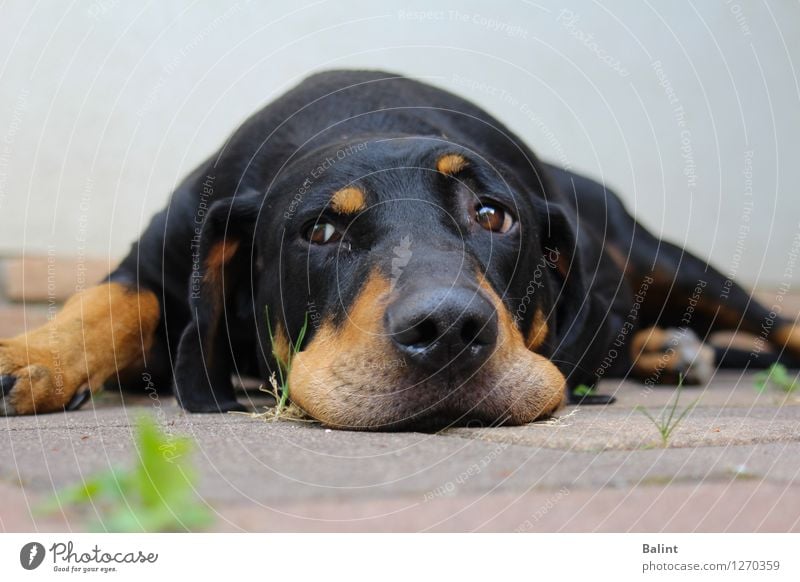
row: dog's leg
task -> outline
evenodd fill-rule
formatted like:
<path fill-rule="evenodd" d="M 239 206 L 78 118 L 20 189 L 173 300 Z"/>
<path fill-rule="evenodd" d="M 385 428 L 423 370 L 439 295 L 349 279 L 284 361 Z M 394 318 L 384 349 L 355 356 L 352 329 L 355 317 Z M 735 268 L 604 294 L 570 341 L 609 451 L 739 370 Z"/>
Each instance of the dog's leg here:
<path fill-rule="evenodd" d="M 32 414 L 76 408 L 101 387 L 106 379 L 140 362 L 151 345 L 160 316 L 159 301 L 153 292 L 117 282 L 109 282 L 86 290 L 70 298 L 59 313 L 45 325 L 28 333 L 0 342 L 0 415 Z"/>
<path fill-rule="evenodd" d="M 687 328 L 674 328 L 664 329 L 656 327 L 638 331 L 633 337 L 630 343 L 630 350 L 633 363 L 630 373 L 640 380 L 649 384 L 674 383 L 681 381 L 686 384 L 705 384 L 714 374 L 715 354 L 714 349 L 702 343 L 694 332 Z"/>
<path fill-rule="evenodd" d="M 703 343 L 710 334 L 717 331 L 743 331 L 756 336 L 760 345 L 772 344 L 778 352 L 784 351 L 790 356 L 782 361 L 800 361 L 800 330 L 778 314 L 772 312 L 752 298 L 745 290 L 696 257 L 684 253 L 670 262 L 679 265 L 675 273 L 661 272 L 662 288 L 671 287 L 667 293 L 654 292 L 647 300 L 646 309 L 658 315 L 650 319 L 657 321 L 657 327 L 649 327 L 636 333 L 629 344 L 632 361 L 631 375 L 649 383 L 677 383 L 681 377 L 686 384 L 702 384 L 710 380 L 717 366 L 764 368 L 778 357 L 761 355 L 761 349 L 748 352 L 718 348 Z M 665 250 L 669 252 L 674 250 L 668 243 Z"/>
<path fill-rule="evenodd" d="M 631 323 L 642 330 L 636 342 L 628 338 L 632 365 L 626 361 L 633 375 L 645 379 L 659 376 L 661 382 L 677 381 L 678 373 L 688 374 L 687 381 L 694 377 L 699 381 L 710 366 L 696 364 L 711 357 L 713 348 L 700 350 L 698 343 L 717 331 L 743 331 L 756 336 L 758 343 L 766 347 L 771 345 L 786 363 L 800 366 L 800 329 L 792 313 L 781 313 L 781 297 L 776 298 L 776 305 L 768 308 L 753 299 L 743 288 L 711 266 L 678 246 L 659 239 L 634 220 L 621 203 L 618 196 L 600 184 L 557 168 L 550 167 L 551 174 L 565 192 L 575 192 L 580 214 L 589 222 L 596 216 L 607 216 L 609 221 L 605 250 L 625 276 L 632 293 L 636 293 L 637 303 L 629 313 L 636 316 Z M 741 367 L 766 367 L 779 356 L 761 357 L 760 350 L 746 351 L 717 348 L 714 364 Z M 694 361 L 694 374 L 688 367 Z"/>
<path fill-rule="evenodd" d="M 779 301 L 770 309 L 753 298 L 745 289 L 700 259 L 667 243 L 662 243 L 662 252 L 667 260 L 658 264 L 677 265 L 677 270 L 671 271 L 665 266 L 661 266 L 672 287 L 665 303 L 658 307 L 663 309 L 658 321 L 661 326 L 692 330 L 703 339 L 715 331 L 742 331 L 755 336 L 757 344 L 767 349 L 770 344 L 777 352 L 788 356 L 787 361 L 795 364 L 800 363 L 800 329 L 793 319 L 795 314 L 782 313 L 782 306 Z M 753 349 L 749 365 L 760 367 L 771 362 L 769 358 L 759 356 L 763 348 Z"/>

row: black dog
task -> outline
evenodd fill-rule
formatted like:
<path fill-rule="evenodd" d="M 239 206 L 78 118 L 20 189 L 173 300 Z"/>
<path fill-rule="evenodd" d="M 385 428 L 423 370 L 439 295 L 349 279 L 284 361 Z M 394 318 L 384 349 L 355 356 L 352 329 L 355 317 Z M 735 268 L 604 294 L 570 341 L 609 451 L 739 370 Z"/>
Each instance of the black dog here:
<path fill-rule="evenodd" d="M 651 235 L 631 218 L 615 195 L 596 182 L 541 163 L 514 133 L 476 106 L 440 89 L 387 73 L 339 71 L 312 76 L 246 121 L 218 152 L 188 177 L 104 284 L 75 296 L 48 326 L 0 344 L 2 413 L 21 414 L 76 408 L 107 380 L 137 386 L 174 384 L 181 406 L 196 413 L 239 409 L 231 379 L 237 375 L 269 376 L 276 368 L 275 355 L 287 360 L 304 329 L 303 344 L 293 358 L 288 381 L 291 400 L 324 423 L 339 427 L 404 428 L 469 422 L 524 424 L 555 411 L 570 387 L 595 384 L 600 377 L 631 373 L 646 382 L 705 381 L 714 369 L 715 351 L 696 339 L 718 329 L 741 329 L 756 334 L 793 357 L 800 356 L 800 330 L 750 299 L 747 293 L 704 262 Z M 753 359 L 740 353 L 726 362 L 742 365 Z"/>

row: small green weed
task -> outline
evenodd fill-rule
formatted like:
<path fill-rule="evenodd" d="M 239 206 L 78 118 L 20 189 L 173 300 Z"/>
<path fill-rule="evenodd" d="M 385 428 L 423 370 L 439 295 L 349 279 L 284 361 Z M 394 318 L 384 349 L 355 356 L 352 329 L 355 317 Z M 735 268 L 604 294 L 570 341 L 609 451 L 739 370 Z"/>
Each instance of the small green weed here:
<path fill-rule="evenodd" d="M 662 442 L 662 446 L 666 448 L 673 433 L 678 426 L 699 401 L 699 397 L 692 402 L 685 408 L 680 413 L 677 417 L 675 416 L 683 386 L 683 379 L 680 378 L 676 389 L 674 398 L 669 401 L 657 419 L 641 405 L 635 407 L 635 409 L 642 413 L 652 422 L 659 432 Z"/>
<path fill-rule="evenodd" d="M 294 356 L 299 352 L 308 329 L 308 314 L 305 315 L 303 324 L 296 340 L 290 347 L 288 355 L 285 359 L 278 353 L 274 334 L 270 322 L 268 308 L 265 308 L 265 312 L 268 334 L 272 348 L 272 354 L 277 364 L 277 375 L 274 371 L 269 379 L 270 388 L 259 387 L 261 391 L 273 395 L 277 404 L 273 407 L 267 407 L 263 413 L 245 413 L 255 417 L 270 420 L 279 420 L 314 421 L 303 410 L 290 401 L 290 395 L 289 376 Z"/>
<path fill-rule="evenodd" d="M 194 488 L 195 474 L 187 455 L 193 446 L 188 438 L 176 438 L 162 432 L 153 419 L 143 416 L 137 420 L 135 440 L 139 460 L 131 470 L 115 469 L 87 478 L 83 484 L 64 489 L 56 493 L 53 499 L 40 508 L 41 512 L 52 513 L 64 507 L 92 506 L 101 519 L 89 526 L 96 531 L 129 532 L 151 532 L 180 531 L 201 529 L 211 523 L 211 515 L 205 504 L 198 499 Z"/>
<path fill-rule="evenodd" d="M 755 375 L 755 386 L 758 391 L 764 393 L 770 385 L 788 393 L 796 392 L 800 386 L 797 375 L 792 377 L 785 365 L 775 362 L 767 369 Z"/>
<path fill-rule="evenodd" d="M 596 388 L 584 384 L 580 384 L 573 389 L 573 394 L 580 397 L 592 396 L 597 394 Z"/>
<path fill-rule="evenodd" d="M 270 323 L 268 308 L 265 308 L 265 313 L 268 333 L 272 348 L 272 353 L 277 363 L 278 372 L 277 389 L 280 396 L 277 406 L 277 413 L 281 413 L 285 408 L 290 395 L 288 378 L 291 368 L 291 364 L 295 354 L 299 352 L 307 330 L 308 324 L 308 313 L 304 317 L 304 321 L 297 338 L 294 344 L 290 346 L 289 352 L 285 359 L 281 357 L 276 348 L 274 335 Z M 273 382 L 275 381 L 273 373 Z"/>

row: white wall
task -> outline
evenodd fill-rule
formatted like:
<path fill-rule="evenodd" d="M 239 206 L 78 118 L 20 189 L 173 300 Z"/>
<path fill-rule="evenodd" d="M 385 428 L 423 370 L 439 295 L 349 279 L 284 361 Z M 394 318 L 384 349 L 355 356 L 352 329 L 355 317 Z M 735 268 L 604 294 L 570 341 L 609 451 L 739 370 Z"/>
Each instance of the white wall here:
<path fill-rule="evenodd" d="M 218 146 L 244 117 L 310 72 L 331 67 L 380 67 L 421 77 L 472 98 L 526 137 L 539 154 L 609 181 L 646 225 L 699 253 L 712 256 L 717 266 L 750 284 L 773 285 L 783 282 L 787 266 L 791 267 L 791 242 L 800 232 L 800 89 L 795 66 L 800 63 L 800 3 L 787 1 L 612 2 L 603 7 L 590 1 L 418 2 L 381 3 L 376 1 L 186 2 L 77 2 L 10 0 L 0 6 L 0 251 L 120 256 L 183 175 Z"/>

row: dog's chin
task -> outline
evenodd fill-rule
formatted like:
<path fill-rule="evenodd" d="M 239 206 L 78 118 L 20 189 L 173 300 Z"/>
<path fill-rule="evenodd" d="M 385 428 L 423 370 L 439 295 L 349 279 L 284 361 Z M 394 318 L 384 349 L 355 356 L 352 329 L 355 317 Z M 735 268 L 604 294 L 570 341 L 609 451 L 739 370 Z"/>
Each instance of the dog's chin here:
<path fill-rule="evenodd" d="M 292 400 L 310 415 L 327 426 L 341 429 L 387 431 L 429 431 L 454 426 L 490 426 L 526 424 L 550 415 L 564 403 L 565 378 L 548 359 L 526 350 L 496 351 L 480 370 L 468 377 L 451 379 L 445 371 L 434 375 L 424 375 L 400 366 L 388 369 L 370 365 L 370 354 L 362 354 L 357 358 L 340 358 L 339 363 L 319 369 L 314 369 L 312 360 L 304 358 L 302 352 L 294 359 L 290 381 Z M 357 361 L 359 365 L 346 365 Z"/>

